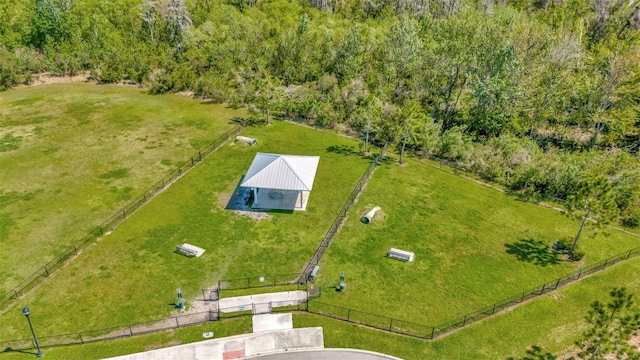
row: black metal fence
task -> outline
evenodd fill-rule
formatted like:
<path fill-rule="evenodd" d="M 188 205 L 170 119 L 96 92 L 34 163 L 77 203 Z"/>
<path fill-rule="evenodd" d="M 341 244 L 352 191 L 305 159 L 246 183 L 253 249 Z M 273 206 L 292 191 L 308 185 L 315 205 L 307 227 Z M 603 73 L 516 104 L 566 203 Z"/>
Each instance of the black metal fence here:
<path fill-rule="evenodd" d="M 173 171 L 144 192 L 144 193 L 132 201 L 81 239 L 63 251 L 50 261 L 24 280 L 15 286 L 11 290 L 0 296 L 0 309 L 4 309 L 12 303 L 35 287 L 41 282 L 63 266 L 102 235 L 112 230 L 119 224 L 134 212 L 145 204 L 149 200 L 161 192 L 183 174 L 200 162 L 208 155 L 228 140 L 240 132 L 241 127 L 237 126 L 222 135 L 217 139 L 208 147 L 200 151 L 194 156 L 179 166 Z"/>
<path fill-rule="evenodd" d="M 354 323 L 378 329 L 425 339 L 432 339 L 435 331 L 435 327 L 415 323 L 389 317 L 352 309 L 330 304 L 323 303 L 318 301 L 309 301 L 307 309 L 308 312 Z"/>
<path fill-rule="evenodd" d="M 554 280 L 550 281 L 507 298 L 437 326 L 424 325 L 393 318 L 387 316 L 368 313 L 361 311 L 315 301 L 309 302 L 307 311 L 313 313 L 392 332 L 425 339 L 433 339 L 490 316 L 500 311 L 514 306 L 526 301 L 550 292 L 565 285 L 576 281 L 584 277 L 605 269 L 606 267 L 639 255 L 640 247 L 632 249 L 586 267 Z"/>
<path fill-rule="evenodd" d="M 109 340 L 146 334 L 188 326 L 218 321 L 228 318 L 233 318 L 241 316 L 249 316 L 263 311 L 267 309 L 271 312 L 305 311 L 307 307 L 306 302 L 282 306 L 277 302 L 270 302 L 266 303 L 255 304 L 245 311 L 239 311 L 235 308 L 227 308 L 175 316 L 146 322 L 88 331 L 58 335 L 37 337 L 40 347 L 48 347 L 66 345 L 82 344 L 105 340 Z M 20 350 L 36 348 L 32 338 L 23 339 L 0 342 L 0 352 L 9 352 L 13 350 Z"/>
<path fill-rule="evenodd" d="M 259 276 L 222 280 L 218 280 L 218 287 L 219 291 L 228 290 L 235 290 L 255 288 L 268 287 L 299 284 L 298 279 L 300 277 L 300 273 L 292 273 L 288 274 L 275 275 L 263 276 Z"/>
<path fill-rule="evenodd" d="M 133 336 L 225 319 L 251 315 L 265 311 L 276 312 L 304 311 L 382 330 L 423 339 L 434 339 L 528 300 L 550 292 L 560 287 L 602 270 L 609 266 L 640 254 L 640 246 L 564 276 L 462 316 L 438 326 L 431 326 L 325 303 L 314 299 L 321 298 L 321 288 L 311 288 L 308 292 L 309 301 L 283 306 L 275 302 L 254 305 L 241 312 L 237 307 L 226 309 L 220 309 L 171 317 L 152 321 L 110 328 L 74 333 L 40 337 L 40 345 L 44 347 L 85 343 Z M 35 347 L 31 338 L 0 342 L 0 351 L 28 349 Z"/>
<path fill-rule="evenodd" d="M 366 184 L 366 183 L 380 161 L 380 157 L 376 157 L 353 190 L 351 194 L 343 206 L 340 212 L 337 216 L 329 230 L 327 232 L 312 258 L 306 265 L 298 281 L 304 283 L 315 266 L 318 265 L 324 253 L 329 246 L 332 240 L 346 217 L 348 211 Z"/>

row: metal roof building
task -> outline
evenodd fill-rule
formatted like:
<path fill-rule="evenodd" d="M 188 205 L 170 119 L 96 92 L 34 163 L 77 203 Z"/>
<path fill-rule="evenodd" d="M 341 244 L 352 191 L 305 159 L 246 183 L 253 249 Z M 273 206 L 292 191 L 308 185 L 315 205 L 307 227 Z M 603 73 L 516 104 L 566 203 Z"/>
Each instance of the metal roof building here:
<path fill-rule="evenodd" d="M 257 153 L 240 186 L 253 188 L 254 196 L 253 208 L 295 210 L 305 210 L 309 195 L 312 189 L 320 157 L 317 156 L 281 155 L 279 154 Z"/>

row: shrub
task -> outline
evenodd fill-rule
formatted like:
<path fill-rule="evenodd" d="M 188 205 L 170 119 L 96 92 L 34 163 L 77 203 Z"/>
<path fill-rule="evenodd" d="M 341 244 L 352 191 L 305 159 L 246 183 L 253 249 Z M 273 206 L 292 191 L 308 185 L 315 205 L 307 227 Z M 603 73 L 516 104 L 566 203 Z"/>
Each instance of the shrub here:
<path fill-rule="evenodd" d="M 571 239 L 567 238 L 557 240 L 553 245 L 553 250 L 559 253 L 565 254 L 569 253 L 570 249 L 572 245 Z"/>
<path fill-rule="evenodd" d="M 638 217 L 633 216 L 635 217 L 631 217 L 623 218 L 622 221 L 621 221 L 624 226 L 630 228 L 637 228 L 640 224 Z"/>
<path fill-rule="evenodd" d="M 577 249 L 575 249 L 570 255 L 570 260 L 575 261 L 580 261 L 585 255 L 584 251 Z"/>

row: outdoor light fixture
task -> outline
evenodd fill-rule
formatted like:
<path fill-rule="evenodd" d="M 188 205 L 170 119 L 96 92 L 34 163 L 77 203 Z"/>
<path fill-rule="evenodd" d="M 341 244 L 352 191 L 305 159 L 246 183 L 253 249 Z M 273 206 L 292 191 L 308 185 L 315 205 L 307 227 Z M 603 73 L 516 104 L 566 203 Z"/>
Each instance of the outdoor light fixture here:
<path fill-rule="evenodd" d="M 30 315 L 29 308 L 25 306 L 22 310 L 22 312 L 26 317 L 28 321 L 31 332 L 33 336 L 34 342 L 38 352 L 37 352 L 36 356 L 39 358 L 43 357 L 44 355 L 39 346 L 33 327 L 30 319 Z"/>

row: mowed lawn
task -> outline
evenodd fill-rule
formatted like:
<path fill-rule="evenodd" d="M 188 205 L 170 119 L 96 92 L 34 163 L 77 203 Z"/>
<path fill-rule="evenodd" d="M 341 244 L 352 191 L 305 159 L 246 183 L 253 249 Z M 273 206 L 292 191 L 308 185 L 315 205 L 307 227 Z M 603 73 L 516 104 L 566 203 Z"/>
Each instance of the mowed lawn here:
<path fill-rule="evenodd" d="M 246 112 L 175 95 L 152 96 L 132 87 L 86 84 L 36 86 L 0 92 L 0 246 L 11 255 L 0 257 L 0 294 L 8 291 L 52 259 L 62 250 L 79 240 L 123 206 L 233 126 L 230 119 L 245 116 Z"/>
<path fill-rule="evenodd" d="M 394 355 L 408 360 L 437 359 L 449 360 L 466 359 L 507 359 L 511 357 L 518 359 L 526 356 L 526 349 L 533 344 L 542 346 L 556 355 L 561 355 L 571 351 L 574 343 L 588 326 L 584 318 L 590 308 L 589 304 L 596 300 L 608 303 L 608 293 L 614 287 L 624 286 L 637 297 L 640 293 L 640 259 L 632 259 L 627 262 L 615 265 L 579 282 L 523 304 L 512 310 L 474 324 L 434 341 L 422 340 L 367 328 L 334 319 L 303 313 L 293 314 L 294 328 L 323 326 L 325 348 L 359 348 Z M 251 332 L 251 318 L 247 316 L 223 321 L 147 335 L 75 346 L 63 346 L 44 349 L 47 359 L 95 359 L 126 354 L 203 340 L 202 332 L 213 331 L 219 337 Z M 34 353 L 9 352 L 0 354 L 0 359 L 33 359 Z M 25 323 L 24 333 L 28 333 L 28 327 Z M 41 320 L 34 315 L 34 321 Z"/>
<path fill-rule="evenodd" d="M 300 272 L 311 257 L 346 200 L 371 161 L 356 154 L 357 142 L 318 131 L 276 121 L 273 125 L 247 128 L 243 135 L 258 138 L 258 145 L 251 147 L 245 144 L 227 144 L 215 152 L 168 189 L 130 217 L 110 234 L 88 249 L 71 263 L 0 315 L 0 341 L 24 337 L 24 317 L 20 312 L 21 306 L 29 306 L 38 317 L 39 332 L 42 336 L 123 325 L 165 317 L 174 313 L 175 289 L 181 288 L 189 309 L 204 287 L 213 287 L 219 279 L 224 279 Z M 248 169 L 257 151 L 304 155 L 320 155 L 319 166 L 306 212 L 267 212 L 268 219 L 259 220 L 224 209 L 237 184 Z M 203 247 L 206 251 L 200 258 L 188 258 L 174 252 L 176 246 L 185 242 Z"/>
<path fill-rule="evenodd" d="M 580 245 L 587 255 L 580 263 L 556 260 L 550 249 L 551 243 L 564 236 L 575 236 L 579 223 L 553 210 L 531 204 L 462 178 L 410 160 L 406 167 L 387 163 L 376 169 L 356 204 L 349 213 L 347 222 L 324 256 L 316 285 L 324 288 L 318 301 L 426 325 L 437 326 L 480 308 L 530 289 L 592 263 L 640 245 L 640 238 L 611 230 L 595 232 L 590 226 L 583 233 Z M 391 247 L 416 253 L 414 262 L 404 262 L 384 257 Z M 371 224 L 365 225 L 359 219 L 376 205 L 382 208 Z M 340 293 L 331 290 L 338 284 L 341 271 L 345 273 L 346 292 Z"/>

